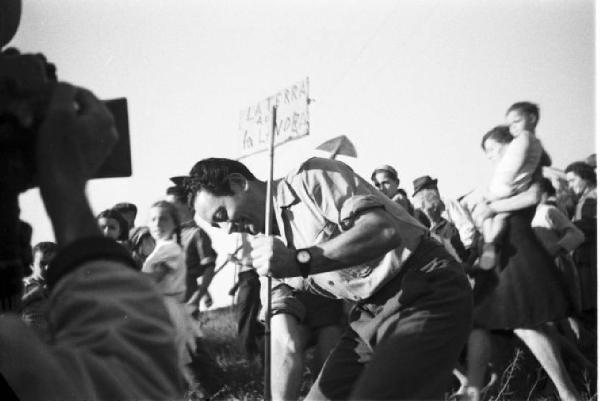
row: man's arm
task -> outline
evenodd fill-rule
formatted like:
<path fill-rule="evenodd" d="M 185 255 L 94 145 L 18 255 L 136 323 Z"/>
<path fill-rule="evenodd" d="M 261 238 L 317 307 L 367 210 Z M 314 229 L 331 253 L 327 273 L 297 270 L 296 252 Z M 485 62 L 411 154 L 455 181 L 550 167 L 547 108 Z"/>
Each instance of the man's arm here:
<path fill-rule="evenodd" d="M 117 139 L 117 135 L 112 116 L 106 107 L 90 91 L 65 84 L 57 84 L 52 96 L 46 119 L 40 129 L 36 145 L 36 160 L 38 167 L 40 190 L 47 212 L 53 224 L 56 239 L 59 246 L 63 246 L 79 238 L 100 234 L 85 194 L 86 181 L 94 174 L 109 153 Z"/>
<path fill-rule="evenodd" d="M 53 340 L 51 344 L 44 342 L 14 315 L 0 319 L 0 372 L 21 400 L 55 399 L 60 400 L 88 399 L 103 400 L 128 399 L 160 400 L 180 398 L 184 393 L 176 355 L 174 330 L 162 298 L 154 285 L 133 270 L 133 262 L 123 247 L 113 241 L 101 236 L 85 195 L 85 184 L 105 158 L 116 138 L 112 117 L 104 105 L 88 91 L 65 84 L 58 84 L 54 89 L 46 117 L 38 133 L 36 144 L 36 160 L 41 194 L 61 249 L 48 270 L 48 284 L 52 289 L 48 308 Z"/>
<path fill-rule="evenodd" d="M 402 243 L 398 228 L 389 214 L 382 208 L 368 209 L 356 218 L 351 228 L 326 242 L 308 248 L 312 257 L 310 274 L 316 274 L 345 268 L 372 260 L 383 255 L 393 249 L 399 247 Z M 280 239 L 274 237 L 258 236 L 251 240 L 253 249 L 251 256 L 258 273 L 265 276 L 269 271 L 275 278 L 292 277 L 300 276 L 299 267 L 295 260 L 295 251 L 286 247 Z"/>

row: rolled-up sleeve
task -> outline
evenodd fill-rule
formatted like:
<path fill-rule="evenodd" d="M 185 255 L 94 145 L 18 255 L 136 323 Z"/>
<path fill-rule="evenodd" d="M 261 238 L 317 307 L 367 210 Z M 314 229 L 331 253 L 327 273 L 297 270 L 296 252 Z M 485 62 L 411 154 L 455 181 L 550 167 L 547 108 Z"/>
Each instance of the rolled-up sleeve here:
<path fill-rule="evenodd" d="M 301 175 L 306 192 L 311 196 L 314 203 L 328 220 L 336 224 L 349 223 L 360 213 L 374 207 L 384 207 L 373 193 L 375 189 L 354 173 L 350 167 L 342 163 L 324 160 L 319 160 L 315 162 L 308 161 Z"/>
<path fill-rule="evenodd" d="M 357 217 L 366 212 L 375 209 L 380 209 L 385 207 L 382 202 L 372 195 L 356 195 L 347 199 L 343 204 L 340 213 L 340 222 L 342 229 L 346 230 L 352 227 Z"/>

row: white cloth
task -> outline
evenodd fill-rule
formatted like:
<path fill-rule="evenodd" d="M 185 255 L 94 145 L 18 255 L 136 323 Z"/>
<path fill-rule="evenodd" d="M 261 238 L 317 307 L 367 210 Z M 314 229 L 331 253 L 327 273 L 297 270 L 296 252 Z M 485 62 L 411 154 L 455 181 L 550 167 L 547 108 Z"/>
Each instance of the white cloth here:
<path fill-rule="evenodd" d="M 142 272 L 147 273 L 152 273 L 158 270 L 161 265 L 169 269 L 167 273 L 157 284 L 161 292 L 165 295 L 172 296 L 182 302 L 185 294 L 186 286 L 186 269 L 183 250 L 181 246 L 172 240 L 158 240 L 152 253 L 147 258 L 142 267 Z"/>
<path fill-rule="evenodd" d="M 531 184 L 534 173 L 539 166 L 543 152 L 543 148 L 540 141 L 530 132 L 523 132 L 513 138 L 510 143 L 506 145 L 503 155 L 496 166 L 489 187 L 489 200 L 505 198 L 525 190 Z"/>

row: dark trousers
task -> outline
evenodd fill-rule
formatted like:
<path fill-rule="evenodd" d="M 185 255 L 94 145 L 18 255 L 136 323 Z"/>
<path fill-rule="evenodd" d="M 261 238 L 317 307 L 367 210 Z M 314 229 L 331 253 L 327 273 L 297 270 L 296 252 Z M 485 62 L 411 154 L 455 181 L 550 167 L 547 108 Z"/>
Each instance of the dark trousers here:
<path fill-rule="evenodd" d="M 248 357 L 253 357 L 257 355 L 262 355 L 263 346 L 262 345 L 264 333 L 264 327 L 258 320 L 258 316 L 261 308 L 260 295 L 260 282 L 257 273 L 253 270 L 238 273 L 238 288 L 237 313 L 238 335 L 241 345 Z"/>
<path fill-rule="evenodd" d="M 425 238 L 403 267 L 403 271 L 368 299 L 356 305 L 350 313 L 350 326 L 327 360 L 308 397 L 312 399 L 403 400 L 421 400 L 444 399 L 444 392 L 451 381 L 451 372 L 468 337 L 472 324 L 472 298 L 470 286 L 461 268 L 439 243 Z"/>

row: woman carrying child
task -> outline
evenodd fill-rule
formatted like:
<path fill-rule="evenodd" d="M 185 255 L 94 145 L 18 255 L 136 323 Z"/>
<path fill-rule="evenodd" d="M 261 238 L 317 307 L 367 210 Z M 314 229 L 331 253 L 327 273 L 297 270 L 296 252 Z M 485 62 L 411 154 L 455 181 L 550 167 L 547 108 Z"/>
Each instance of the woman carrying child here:
<path fill-rule="evenodd" d="M 474 327 L 468 343 L 468 375 L 469 385 L 462 391 L 461 398 L 469 400 L 479 400 L 486 368 L 491 356 L 491 342 L 490 331 L 495 330 L 506 330 L 514 332 L 533 353 L 557 388 L 560 398 L 564 400 L 575 400 L 579 398 L 553 340 L 544 329 L 545 323 L 568 317 L 572 309 L 567 292 L 552 258 L 543 247 L 531 228 L 531 221 L 540 198 L 539 184 L 533 182 L 527 189 L 508 198 L 500 199 L 478 205 L 474 213 L 480 221 L 491 218 L 498 213 L 504 213 L 505 230 L 497 242 L 499 246 L 498 262 L 491 271 L 479 270 L 475 279 L 474 296 L 475 300 Z M 482 145 L 488 157 L 494 162 L 501 157 L 513 139 L 508 127 L 496 127 L 484 136 Z"/>

